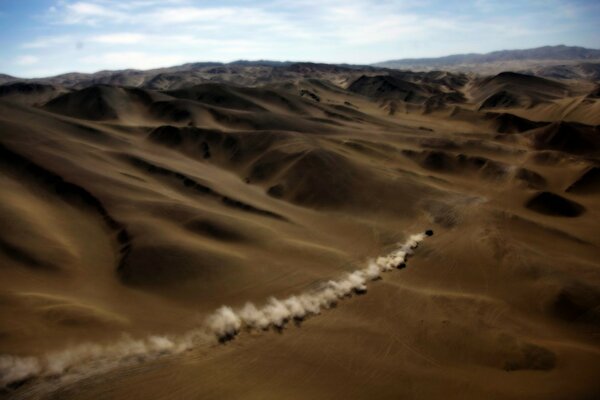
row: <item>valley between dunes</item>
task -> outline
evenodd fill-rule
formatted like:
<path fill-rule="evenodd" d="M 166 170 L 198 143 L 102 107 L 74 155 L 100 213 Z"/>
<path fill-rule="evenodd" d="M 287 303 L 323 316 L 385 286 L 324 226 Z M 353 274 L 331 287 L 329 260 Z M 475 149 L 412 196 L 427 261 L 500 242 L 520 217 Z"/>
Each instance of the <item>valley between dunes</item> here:
<path fill-rule="evenodd" d="M 304 64 L 257 78 L 257 67 L 212 72 L 226 80 L 202 83 L 168 79 L 150 88 L 145 82 L 77 87 L 25 82 L 0 85 L 0 355 L 36 358 L 89 343 L 107 346 L 120 340 L 185 334 L 201 326 L 207 316 L 223 304 L 235 308 L 301 293 L 366 265 L 368 260 L 390 252 L 411 235 L 431 228 L 436 233 L 421 244 L 404 267 L 369 284 L 365 295 L 353 295 L 320 315 L 275 330 L 246 332 L 221 345 L 214 338 L 180 353 L 94 370 L 94 361 L 76 366 L 87 371 L 75 379 L 30 374 L 4 384 L 0 398 L 71 399 L 397 399 L 401 398 L 492 399 L 590 399 L 600 397 L 600 226 L 600 103 L 597 82 L 557 81 L 509 72 L 483 78 L 458 73 L 367 70 Z M 4 373 L 15 366 L 5 360 Z"/>

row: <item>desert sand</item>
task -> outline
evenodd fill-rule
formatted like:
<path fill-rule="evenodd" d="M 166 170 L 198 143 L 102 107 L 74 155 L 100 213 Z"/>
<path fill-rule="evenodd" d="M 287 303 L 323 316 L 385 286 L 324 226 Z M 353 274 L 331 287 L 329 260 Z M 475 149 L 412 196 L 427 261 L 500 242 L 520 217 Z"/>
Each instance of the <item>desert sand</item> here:
<path fill-rule="evenodd" d="M 600 102 L 597 83 L 581 80 L 554 80 L 508 72 L 485 77 L 449 72 L 409 72 L 300 64 L 257 77 L 257 67 L 240 67 L 217 83 L 170 78 L 162 83 L 63 85 L 22 82 L 2 86 L 0 101 L 0 361 L 1 398 L 26 399 L 590 399 L 600 397 L 600 129 Z M 333 281 L 351 284 L 317 305 L 304 296 L 282 304 L 273 301 L 331 290 Z M 268 307 L 268 322 L 260 323 L 243 312 L 246 302 Z M 421 235 L 412 255 L 407 239 L 432 229 L 434 236 Z M 371 266 L 371 273 L 351 274 Z"/>

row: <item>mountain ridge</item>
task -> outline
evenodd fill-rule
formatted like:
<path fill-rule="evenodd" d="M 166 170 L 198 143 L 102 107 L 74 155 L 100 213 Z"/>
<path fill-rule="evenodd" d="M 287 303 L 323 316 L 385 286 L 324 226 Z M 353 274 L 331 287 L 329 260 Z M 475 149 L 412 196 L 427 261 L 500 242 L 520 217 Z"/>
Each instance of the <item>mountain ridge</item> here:
<path fill-rule="evenodd" d="M 471 53 L 455 54 L 439 57 L 415 58 L 392 59 L 371 64 L 377 66 L 395 68 L 406 65 L 441 66 L 455 65 L 463 63 L 482 63 L 502 61 L 527 60 L 595 60 L 600 59 L 600 49 L 594 49 L 577 46 L 556 45 L 558 46 L 544 46 L 535 48 L 510 50 L 502 50 L 485 53 Z"/>
<path fill-rule="evenodd" d="M 495 75 L 501 72 L 510 71 L 524 74 L 556 79 L 581 79 L 595 81 L 600 79 L 600 50 L 560 45 L 521 50 L 505 50 L 484 54 L 473 53 L 453 55 L 437 58 L 409 59 L 391 60 L 369 65 L 262 60 L 238 60 L 227 63 L 217 62 L 193 62 L 175 66 L 143 70 L 136 69 L 104 70 L 92 73 L 70 72 L 49 77 L 35 78 L 20 78 L 0 73 L 0 86 L 20 82 L 53 85 L 68 88 L 82 88 L 98 84 L 139 87 L 162 90 L 180 88 L 206 82 L 225 82 L 248 86 L 257 86 L 267 83 L 287 81 L 291 78 L 321 77 L 331 75 L 343 85 L 347 84 L 358 74 L 389 73 L 399 69 L 417 71 L 443 71 L 484 75 Z"/>

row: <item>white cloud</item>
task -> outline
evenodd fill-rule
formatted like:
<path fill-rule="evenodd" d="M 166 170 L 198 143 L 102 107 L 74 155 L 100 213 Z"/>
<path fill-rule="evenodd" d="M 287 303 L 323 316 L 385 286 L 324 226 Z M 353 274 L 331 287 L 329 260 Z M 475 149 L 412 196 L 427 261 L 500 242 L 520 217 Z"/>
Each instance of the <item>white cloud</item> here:
<path fill-rule="evenodd" d="M 229 7 L 208 7 L 204 8 L 194 7 L 178 7 L 176 8 L 161 8 L 142 17 L 144 19 L 149 18 L 152 23 L 159 24 L 192 23 L 216 22 L 224 18 L 230 18 L 241 13 L 243 10 Z"/>
<path fill-rule="evenodd" d="M 15 61 L 15 64 L 22 66 L 27 66 L 35 64 L 39 62 L 39 58 L 35 56 L 31 55 L 23 55 L 18 57 L 17 57 Z"/>
<path fill-rule="evenodd" d="M 96 70 L 103 69 L 118 69 L 125 68 L 148 69 L 171 66 L 182 63 L 186 61 L 185 57 L 181 55 L 166 54 L 160 55 L 149 53 L 148 52 L 112 52 L 97 54 L 85 57 L 80 60 L 85 64 L 93 65 Z"/>
<path fill-rule="evenodd" d="M 142 42 L 146 37 L 145 35 L 137 33 L 113 33 L 109 34 L 106 34 L 89 37 L 89 41 L 98 43 L 107 44 L 134 44 Z"/>
<path fill-rule="evenodd" d="M 333 61 L 368 62 L 380 61 L 381 56 L 376 55 L 376 46 L 390 46 L 396 48 L 403 46 L 414 46 L 417 41 L 437 41 L 435 35 L 441 32 L 457 31 L 460 24 L 451 20 L 422 15 L 413 10 L 414 0 L 399 2 L 364 0 L 298 0 L 292 3 L 280 0 L 268 0 L 251 5 L 247 2 L 210 5 L 184 0 L 137 0 L 127 2 L 112 0 L 86 0 L 73 3 L 61 2 L 56 4 L 57 11 L 46 15 L 55 24 L 81 25 L 82 35 L 77 38 L 85 50 L 107 55 L 102 59 L 97 56 L 87 56 L 88 64 L 100 62 L 99 68 L 120 68 L 129 66 L 139 68 L 162 66 L 167 60 L 159 54 L 177 54 L 189 61 L 210 60 L 226 61 L 241 58 L 301 59 L 319 61 Z M 31 49 L 64 45 L 64 38 L 45 37 L 25 45 Z M 137 55 L 129 60 L 122 60 L 117 54 L 133 54 Z M 359 50 L 364 60 L 358 60 L 354 55 Z M 118 65 L 107 65 L 107 59 L 113 59 Z"/>
<path fill-rule="evenodd" d="M 46 48 L 63 45 L 75 42 L 75 41 L 72 37 L 64 35 L 57 36 L 52 36 L 40 37 L 33 40 L 25 43 L 21 46 L 24 48 L 39 49 Z"/>
<path fill-rule="evenodd" d="M 84 24 L 95 25 L 103 21 L 111 20 L 114 22 L 127 20 L 127 13 L 117 11 L 112 7 L 110 8 L 100 4 L 92 2 L 77 2 L 72 4 L 68 3 L 57 12 L 56 9 L 50 12 L 51 16 L 53 17 L 58 14 L 60 22 L 68 24 Z"/>

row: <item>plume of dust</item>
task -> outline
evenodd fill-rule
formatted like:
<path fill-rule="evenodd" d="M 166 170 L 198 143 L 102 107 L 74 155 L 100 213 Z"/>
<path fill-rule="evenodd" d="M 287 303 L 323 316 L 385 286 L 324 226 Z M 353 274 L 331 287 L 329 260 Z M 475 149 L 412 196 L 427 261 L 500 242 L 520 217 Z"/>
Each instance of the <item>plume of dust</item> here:
<path fill-rule="evenodd" d="M 152 336 L 142 339 L 136 339 L 126 336 L 114 343 L 107 345 L 91 344 L 83 344 L 67 349 L 50 353 L 42 357 L 21 357 L 9 355 L 0 355 L 0 389 L 33 378 L 59 377 L 63 380 L 76 379 L 120 366 L 130 365 L 158 358 L 162 356 L 182 353 L 207 340 L 207 335 L 214 335 L 221 341 L 232 339 L 243 328 L 259 330 L 266 330 L 272 327 L 280 329 L 292 319 L 301 320 L 311 316 L 320 314 L 323 309 L 328 309 L 336 305 L 338 301 L 353 294 L 360 294 L 367 291 L 367 282 L 379 279 L 383 272 L 403 267 L 407 258 L 424 238 L 431 235 L 432 230 L 425 233 L 413 235 L 397 249 L 385 256 L 369 261 L 366 267 L 347 274 L 339 279 L 328 281 L 318 289 L 281 300 L 272 297 L 260 308 L 249 302 L 240 309 L 236 310 L 223 305 L 207 318 L 204 327 L 179 336 Z"/>
<path fill-rule="evenodd" d="M 271 297 L 263 307 L 258 307 L 252 303 L 248 302 L 239 310 L 234 310 L 227 306 L 223 306 L 207 318 L 206 329 L 221 341 L 226 341 L 232 339 L 244 328 L 258 330 L 266 330 L 272 327 L 280 329 L 291 320 L 302 320 L 310 316 L 320 314 L 321 310 L 330 308 L 343 298 L 356 294 L 361 294 L 367 291 L 367 283 L 380 278 L 382 273 L 404 267 L 407 259 L 413 251 L 426 236 L 431 236 L 434 232 L 428 231 L 424 233 L 412 235 L 395 250 L 388 254 L 369 261 L 366 267 L 347 274 L 339 279 L 326 282 L 321 288 L 281 300 Z"/>
<path fill-rule="evenodd" d="M 142 339 L 136 339 L 125 336 L 119 341 L 106 345 L 101 345 L 92 343 L 82 344 L 66 349 L 49 353 L 42 357 L 20 357 L 8 355 L 0 355 L 0 388 L 5 387 L 37 377 L 46 378 L 59 378 L 64 381 L 71 379 L 72 380 L 86 376 L 90 373 L 97 373 L 101 371 L 106 371 L 119 366 L 136 364 L 163 356 L 181 353 L 192 348 L 202 339 L 207 340 L 206 333 L 202 331 L 191 331 L 183 335 L 170 337 L 166 336 L 152 336 Z"/>

